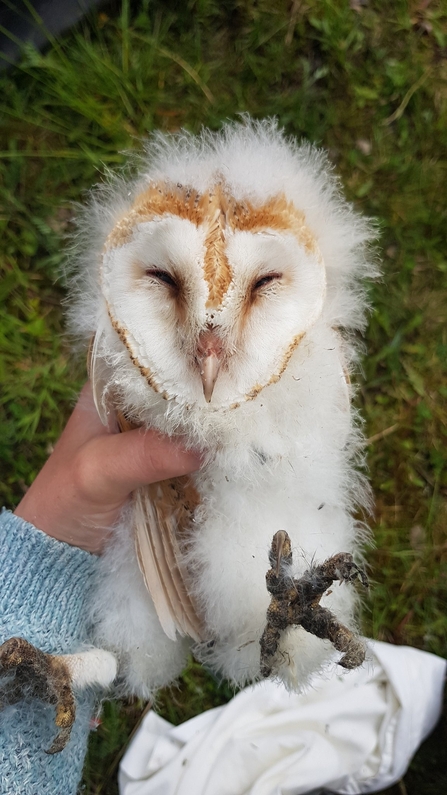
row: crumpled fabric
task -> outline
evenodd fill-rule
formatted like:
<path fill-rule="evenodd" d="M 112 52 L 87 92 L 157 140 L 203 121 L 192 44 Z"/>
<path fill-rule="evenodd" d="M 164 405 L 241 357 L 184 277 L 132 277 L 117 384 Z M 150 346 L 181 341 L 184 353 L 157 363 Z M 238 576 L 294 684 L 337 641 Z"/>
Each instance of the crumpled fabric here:
<path fill-rule="evenodd" d="M 360 669 L 344 673 L 335 662 L 330 677 L 314 677 L 308 691 L 299 695 L 288 693 L 283 686 L 272 681 L 262 682 L 241 691 L 227 705 L 210 710 L 176 727 L 152 712 L 148 713 L 121 762 L 119 777 L 119 795 L 297 795 L 324 790 L 347 795 L 374 792 L 390 786 L 403 776 L 416 749 L 433 728 L 440 716 L 446 661 L 434 655 L 411 648 L 368 641 L 368 659 Z"/>

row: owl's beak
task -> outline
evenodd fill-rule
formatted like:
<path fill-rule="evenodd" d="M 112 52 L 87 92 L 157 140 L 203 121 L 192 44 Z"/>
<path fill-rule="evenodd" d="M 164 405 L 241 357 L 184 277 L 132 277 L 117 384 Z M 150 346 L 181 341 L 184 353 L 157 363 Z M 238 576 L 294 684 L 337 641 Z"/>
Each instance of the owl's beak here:
<path fill-rule="evenodd" d="M 222 358 L 222 343 L 215 333 L 210 329 L 205 330 L 207 331 L 202 332 L 199 338 L 197 349 L 197 362 L 199 364 L 204 396 L 207 403 L 210 403 L 221 364 Z"/>
<path fill-rule="evenodd" d="M 210 404 L 220 366 L 220 361 L 215 353 L 211 353 L 202 360 L 200 373 L 202 381 L 204 396 L 207 403 Z"/>

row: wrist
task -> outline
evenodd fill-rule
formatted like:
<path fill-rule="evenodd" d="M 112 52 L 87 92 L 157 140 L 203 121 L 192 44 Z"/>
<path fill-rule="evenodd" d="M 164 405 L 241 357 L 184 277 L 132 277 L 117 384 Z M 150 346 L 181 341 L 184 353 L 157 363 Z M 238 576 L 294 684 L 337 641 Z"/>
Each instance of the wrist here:
<path fill-rule="evenodd" d="M 50 480 L 44 468 L 30 487 L 13 513 L 21 519 L 30 523 L 51 538 L 96 555 L 101 553 L 111 527 L 119 516 L 119 511 L 96 510 L 96 506 L 90 504 L 86 505 L 73 486 L 73 480 L 68 479 L 65 483 L 58 484 L 56 480 Z"/>
<path fill-rule="evenodd" d="M 0 556 L 2 560 L 0 599 L 0 615 L 1 641 L 15 635 L 24 637 L 39 648 L 57 653 L 68 653 L 72 651 L 80 637 L 84 637 L 87 617 L 86 600 L 97 565 L 97 558 L 80 549 L 63 544 L 43 533 L 33 525 L 5 509 L 0 516 Z"/>

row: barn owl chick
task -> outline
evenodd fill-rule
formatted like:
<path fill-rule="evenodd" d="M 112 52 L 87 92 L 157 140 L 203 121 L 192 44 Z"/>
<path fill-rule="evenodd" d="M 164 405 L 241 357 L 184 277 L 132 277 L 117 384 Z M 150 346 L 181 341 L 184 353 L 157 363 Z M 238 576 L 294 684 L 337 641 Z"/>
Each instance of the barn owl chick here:
<path fill-rule="evenodd" d="M 97 407 L 104 424 L 118 417 L 122 430 L 139 425 L 182 437 L 186 444 L 204 450 L 205 464 L 199 473 L 138 490 L 103 557 L 91 613 L 95 645 L 114 654 L 123 690 L 148 697 L 180 674 L 190 649 L 221 675 L 240 685 L 261 676 L 260 645 L 270 601 L 265 579 L 273 535 L 282 529 L 290 537 L 293 549 L 287 571 L 293 583 L 312 566 L 340 553 L 359 555 L 363 535 L 352 516 L 356 506 L 368 504 L 368 491 L 354 466 L 361 436 L 350 406 L 349 373 L 356 357 L 349 333 L 363 327 L 365 303 L 360 280 L 375 273 L 366 253 L 372 227 L 344 202 L 325 155 L 309 144 L 300 145 L 286 138 L 274 122 L 245 120 L 225 125 L 219 133 L 155 135 L 148 143 L 138 178 L 132 182 L 119 178 L 95 192 L 81 227 L 71 315 L 72 328 L 90 344 L 90 372 Z M 330 642 L 293 625 L 283 632 L 269 670 L 294 690 L 302 687 L 312 673 L 326 665 L 333 652 Z M 323 595 L 320 604 L 353 629 L 356 600 L 354 589 L 344 584 Z"/>
<path fill-rule="evenodd" d="M 362 536 L 352 516 L 353 506 L 368 499 L 352 463 L 360 439 L 350 409 L 349 372 L 354 351 L 344 332 L 362 327 L 365 304 L 358 280 L 374 271 L 365 254 L 372 228 L 343 201 L 324 155 L 308 144 L 299 146 L 287 139 L 272 121 L 256 122 L 247 120 L 216 133 L 157 135 L 149 142 L 139 178 L 132 184 L 116 180 L 108 190 L 95 194 L 87 218 L 88 241 L 77 278 L 77 296 L 71 312 L 73 326 L 87 339 L 92 337 L 91 373 L 98 409 L 105 423 L 113 410 L 125 425 L 153 427 L 204 450 L 207 462 L 198 474 L 140 490 L 103 559 L 101 581 L 92 609 L 97 644 L 116 653 L 127 688 L 146 696 L 181 673 L 188 648 L 223 675 L 240 685 L 260 675 L 259 643 L 270 599 L 264 582 L 272 536 L 279 530 L 288 532 L 295 550 L 290 575 L 299 578 L 312 563 L 342 552 L 358 554 Z M 330 656 L 331 645 L 297 627 L 283 634 L 273 671 L 291 687 L 299 687 Z M 352 627 L 356 595 L 345 585 L 322 599 L 338 618 Z"/>

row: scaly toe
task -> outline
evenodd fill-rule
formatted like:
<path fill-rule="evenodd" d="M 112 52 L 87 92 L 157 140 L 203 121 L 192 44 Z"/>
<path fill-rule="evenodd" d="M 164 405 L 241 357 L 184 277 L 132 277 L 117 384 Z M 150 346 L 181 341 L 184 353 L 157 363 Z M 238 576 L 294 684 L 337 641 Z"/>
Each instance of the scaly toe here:
<path fill-rule="evenodd" d="M 9 703 L 15 703 L 20 700 L 31 697 L 56 706 L 56 726 L 61 729 L 47 753 L 53 754 L 63 750 L 69 740 L 72 727 L 75 719 L 76 707 L 71 685 L 71 676 L 68 668 L 63 658 L 43 652 L 35 647 L 23 638 L 11 638 L 0 646 L 0 675 L 5 676 L 14 675 L 13 679 L 9 678 L 2 689 L 4 696 L 2 700 L 2 707 Z"/>

